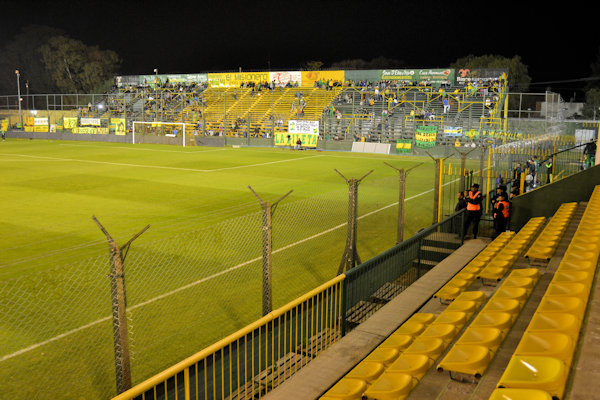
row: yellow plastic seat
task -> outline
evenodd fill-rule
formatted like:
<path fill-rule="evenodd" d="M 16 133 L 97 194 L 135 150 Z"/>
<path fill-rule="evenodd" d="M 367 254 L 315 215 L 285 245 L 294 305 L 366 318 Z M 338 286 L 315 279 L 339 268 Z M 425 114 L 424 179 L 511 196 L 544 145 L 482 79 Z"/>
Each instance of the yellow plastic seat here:
<path fill-rule="evenodd" d="M 567 313 L 551 312 L 553 313 L 535 312 L 526 331 L 537 332 L 557 332 L 564 333 L 575 339 L 578 337 L 581 324 L 581 319 L 572 314 Z"/>
<path fill-rule="evenodd" d="M 420 334 L 424 330 L 427 325 L 423 323 L 415 322 L 409 319 L 393 332 L 393 335 L 405 335 L 416 336 Z"/>
<path fill-rule="evenodd" d="M 475 345 L 480 345 L 488 348 L 493 352 L 495 352 L 501 344 L 504 339 L 504 335 L 501 330 L 497 328 L 469 326 L 457 341 L 456 344 Z"/>
<path fill-rule="evenodd" d="M 378 362 L 368 361 L 363 361 L 358 364 L 350 371 L 343 377 L 347 378 L 360 379 L 370 384 L 374 382 L 386 369 L 384 364 Z"/>
<path fill-rule="evenodd" d="M 584 271 L 571 271 L 557 270 L 552 279 L 551 283 L 580 283 L 584 284 L 587 288 L 591 287 L 593 276 L 591 273 Z"/>
<path fill-rule="evenodd" d="M 364 394 L 369 398 L 381 400 L 400 400 L 406 398 L 417 383 L 416 379 L 408 374 L 397 372 L 387 372 L 387 371 L 367 389 Z"/>
<path fill-rule="evenodd" d="M 509 330 L 513 323 L 512 315 L 508 313 L 504 312 L 488 312 L 484 310 L 479 313 L 479 314 L 473 321 L 470 326 L 477 327 L 485 327 L 496 328 L 505 331 Z"/>
<path fill-rule="evenodd" d="M 418 337 L 404 352 L 404 354 L 420 354 L 425 355 L 434 360 L 438 358 L 444 350 L 446 345 L 444 341 L 440 338 L 428 337 Z"/>
<path fill-rule="evenodd" d="M 556 296 L 569 296 L 581 298 L 582 300 L 587 301 L 589 293 L 585 284 L 577 282 L 572 283 L 570 282 L 556 282 L 550 284 L 547 289 L 545 295 L 553 297 Z"/>
<path fill-rule="evenodd" d="M 506 287 L 502 286 L 497 289 L 492 298 L 501 298 L 514 299 L 524 303 L 528 299 L 529 293 L 527 289 L 518 287 Z"/>
<path fill-rule="evenodd" d="M 388 367 L 387 371 L 392 372 L 399 372 L 408 374 L 420 380 L 427 372 L 434 362 L 427 356 L 422 354 L 403 354 L 398 357 L 398 359 Z"/>
<path fill-rule="evenodd" d="M 449 371 L 472 375 L 478 378 L 485 372 L 492 358 L 492 354 L 487 347 L 479 345 L 469 345 L 455 344 L 448 352 L 438 365 L 437 368 L 438 372 Z"/>
<path fill-rule="evenodd" d="M 436 291 L 435 295 L 432 297 L 446 300 L 453 300 L 463 292 L 464 288 L 459 288 L 451 285 L 450 282 L 449 282 L 445 285 L 437 292 Z"/>
<path fill-rule="evenodd" d="M 435 314 L 431 313 L 414 313 L 405 323 L 405 324 L 408 322 L 424 324 L 425 325 L 429 324 L 435 320 L 436 316 Z"/>
<path fill-rule="evenodd" d="M 481 279 L 495 280 L 497 281 L 501 280 L 508 271 L 508 268 L 494 267 L 492 267 L 488 266 L 481 271 L 479 275 Z"/>
<path fill-rule="evenodd" d="M 531 291 L 537 282 L 537 279 L 526 277 L 520 277 L 508 277 L 502 284 L 503 287 L 519 287 L 527 289 L 529 291 Z"/>
<path fill-rule="evenodd" d="M 333 399 L 354 400 L 360 400 L 367 389 L 367 385 L 366 381 L 360 379 L 348 378 L 342 378 L 333 386 L 326 392 L 323 398 Z"/>
<path fill-rule="evenodd" d="M 446 324 L 439 323 L 430 325 L 420 336 L 421 337 L 439 338 L 447 342 L 452 341 L 458 332 L 457 327 L 452 324 Z"/>
<path fill-rule="evenodd" d="M 478 307 L 485 302 L 486 298 L 486 296 L 484 292 L 480 291 L 466 291 L 462 293 L 454 300 L 461 301 L 472 301 L 476 303 Z"/>
<path fill-rule="evenodd" d="M 524 356 L 543 356 L 554 357 L 564 361 L 568 367 L 571 362 L 574 350 L 574 342 L 567 334 L 556 332 L 529 332 L 525 331 L 514 353 L 515 355 Z"/>
<path fill-rule="evenodd" d="M 454 311 L 463 312 L 467 315 L 467 319 L 470 318 L 477 309 L 479 304 L 474 301 L 462 300 L 456 299 L 446 307 L 447 312 Z"/>
<path fill-rule="evenodd" d="M 466 323 L 467 319 L 467 314 L 463 312 L 457 311 L 449 311 L 445 310 L 434 320 L 433 324 L 441 323 L 442 324 L 451 324 L 456 326 L 459 331 L 463 328 Z"/>
<path fill-rule="evenodd" d="M 397 334 L 392 334 L 384 341 L 377 348 L 392 348 L 401 351 L 407 348 L 411 344 L 415 337 L 415 336 L 411 335 Z"/>
<path fill-rule="evenodd" d="M 510 360 L 505 370 L 498 383 L 498 388 L 527 388 L 544 390 L 552 396 L 562 398 L 567 377 L 568 372 L 564 362 L 558 359 L 551 357 L 527 356 L 513 356 Z"/>
<path fill-rule="evenodd" d="M 453 278 L 446 284 L 449 286 L 458 288 L 463 290 L 467 288 L 472 282 L 462 279 L 457 278 Z"/>
<path fill-rule="evenodd" d="M 552 396 L 546 392 L 542 390 L 535 389 L 513 388 L 499 388 L 494 390 L 488 400 L 552 400 Z"/>
<path fill-rule="evenodd" d="M 561 271 L 575 271 L 594 272 L 597 263 L 591 260 L 584 260 L 576 262 L 566 259 L 564 259 L 560 262 L 558 270 Z"/>
<path fill-rule="evenodd" d="M 484 263 L 480 263 L 483 265 L 479 266 L 479 263 L 478 263 L 474 265 L 469 264 L 462 269 L 461 272 L 464 272 L 469 274 L 474 275 L 475 279 L 478 274 L 483 268 L 485 264 Z"/>
<path fill-rule="evenodd" d="M 399 355 L 399 350 L 395 348 L 391 347 L 379 347 L 379 346 L 373 350 L 367 357 L 365 357 L 364 361 L 372 361 L 381 363 L 385 365 L 386 367 L 392 363 Z"/>
<path fill-rule="evenodd" d="M 505 312 L 511 314 L 513 317 L 513 321 L 519 313 L 521 311 L 522 303 L 517 300 L 513 299 L 499 298 L 493 298 L 485 305 L 485 311 L 487 312 L 491 311 L 498 312 Z"/>
<path fill-rule="evenodd" d="M 513 270 L 509 276 L 510 277 L 526 277 L 535 279 L 539 279 L 540 273 L 538 269 L 536 268 L 523 268 L 521 269 L 517 269 Z"/>
<path fill-rule="evenodd" d="M 567 313 L 571 313 L 582 320 L 586 304 L 580 299 L 576 297 L 562 296 L 554 297 L 544 296 L 540 302 L 536 312 L 545 312 L 550 313 L 554 312 Z"/>
<path fill-rule="evenodd" d="M 572 252 L 567 250 L 567 251 L 563 257 L 563 261 L 564 260 L 575 262 L 578 262 L 586 260 L 591 261 L 597 260 L 597 256 L 594 252 L 586 251 L 574 251 Z"/>

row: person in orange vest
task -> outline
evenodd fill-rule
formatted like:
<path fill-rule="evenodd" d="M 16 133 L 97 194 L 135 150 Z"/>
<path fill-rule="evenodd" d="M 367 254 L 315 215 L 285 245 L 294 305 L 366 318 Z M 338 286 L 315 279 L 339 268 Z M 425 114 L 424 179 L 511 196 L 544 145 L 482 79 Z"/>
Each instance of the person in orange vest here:
<path fill-rule="evenodd" d="M 498 194 L 494 207 L 493 215 L 494 221 L 495 234 L 494 238 L 496 237 L 506 230 L 506 225 L 509 218 L 510 208 L 510 204 L 507 200 L 504 194 Z"/>
<path fill-rule="evenodd" d="M 465 221 L 464 234 L 465 236 L 470 225 L 472 225 L 473 237 L 475 239 L 477 238 L 479 223 L 482 213 L 482 202 L 483 198 L 481 193 L 479 190 L 479 184 L 474 183 L 471 188 L 466 198 L 467 202 L 466 220 Z"/>

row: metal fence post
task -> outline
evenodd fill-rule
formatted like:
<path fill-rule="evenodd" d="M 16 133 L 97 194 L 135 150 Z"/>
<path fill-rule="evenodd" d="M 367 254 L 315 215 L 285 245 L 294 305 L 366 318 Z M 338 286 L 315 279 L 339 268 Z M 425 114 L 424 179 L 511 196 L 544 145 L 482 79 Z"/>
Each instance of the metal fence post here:
<path fill-rule="evenodd" d="M 124 270 L 124 263 L 126 255 L 132 242 L 149 228 L 149 224 L 135 235 L 124 245 L 120 247 L 94 215 L 92 218 L 106 237 L 108 241 L 110 254 L 110 275 L 112 306 L 113 334 L 117 392 L 121 393 L 131 388 L 131 375 L 128 330 L 127 326 L 126 309 L 127 305 Z"/>
<path fill-rule="evenodd" d="M 266 202 L 249 186 L 250 191 L 258 198 L 262 211 L 262 253 L 263 269 L 262 273 L 263 277 L 262 294 L 262 315 L 264 316 L 272 311 L 272 225 L 272 217 L 276 207 L 279 203 L 294 190 L 291 190 L 275 202 L 273 204 Z"/>
<path fill-rule="evenodd" d="M 397 234 L 397 238 L 396 243 L 398 244 L 403 241 L 405 214 L 404 201 L 405 203 L 405 187 L 407 174 L 413 169 L 423 164 L 423 162 L 410 168 L 406 170 L 397 168 L 391 165 L 386 162 L 383 163 L 398 171 L 399 175 L 399 190 L 398 211 Z"/>
<path fill-rule="evenodd" d="M 333 169 L 347 182 L 349 190 L 347 234 L 345 249 L 338 270 L 338 275 L 339 275 L 346 270 L 353 268 L 361 263 L 356 246 L 357 220 L 357 206 L 358 186 L 364 178 L 373 172 L 373 169 L 359 179 L 348 179 L 336 169 Z"/>

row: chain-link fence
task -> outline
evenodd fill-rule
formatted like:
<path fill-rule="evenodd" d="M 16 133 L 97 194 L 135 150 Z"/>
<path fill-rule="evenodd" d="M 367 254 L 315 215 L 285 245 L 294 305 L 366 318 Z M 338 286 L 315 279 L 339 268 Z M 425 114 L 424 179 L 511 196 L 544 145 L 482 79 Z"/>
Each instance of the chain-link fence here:
<path fill-rule="evenodd" d="M 108 247 L 102 254 L 44 270 L 40 265 L 28 274 L 3 280 L 0 284 L 0 316 L 2 349 L 0 378 L 4 382 L 3 393 L 10 398 L 50 399 L 59 398 L 107 398 L 114 394 L 127 370 L 131 371 L 132 383 L 136 384 L 261 317 L 261 301 L 263 290 L 263 215 L 259 201 L 253 202 L 250 190 L 245 215 L 223 218 L 199 216 L 195 230 L 193 221 L 186 221 L 187 231 L 167 236 L 154 234 L 152 229 L 138 237 L 129 246 L 121 247 L 128 238 L 118 238 L 116 245 L 122 252 L 123 270 L 116 269 Z M 349 192 L 340 178 L 332 170 L 332 179 L 340 179 L 339 189 L 308 198 L 292 195 L 277 205 L 272 214 L 272 308 L 278 308 L 336 276 L 347 238 Z M 396 244 L 398 213 L 398 177 L 391 175 L 383 178 L 368 177 L 361 183 L 358 195 L 357 233 L 357 252 L 365 261 Z M 407 200 L 408 216 L 404 228 L 407 237 L 426 224 L 418 216 L 422 208 L 431 207 L 431 194 L 410 192 Z M 259 193 L 267 201 L 274 201 L 280 194 Z M 120 320 L 120 301 L 127 309 Z M 125 342 L 119 328 L 127 328 Z"/>

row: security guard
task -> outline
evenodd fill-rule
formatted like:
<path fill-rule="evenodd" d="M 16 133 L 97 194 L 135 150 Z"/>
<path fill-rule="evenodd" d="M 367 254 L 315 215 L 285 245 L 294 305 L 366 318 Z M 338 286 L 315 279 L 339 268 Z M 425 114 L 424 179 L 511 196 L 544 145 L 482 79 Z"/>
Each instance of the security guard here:
<path fill-rule="evenodd" d="M 494 208 L 493 217 L 494 218 L 495 236 L 496 237 L 506 230 L 506 224 L 509 218 L 510 206 L 504 194 L 500 194 L 497 198 Z"/>
<path fill-rule="evenodd" d="M 474 183 L 469 191 L 466 199 L 467 201 L 467 207 L 465 225 L 464 230 L 464 234 L 466 235 L 468 228 L 472 223 L 473 226 L 473 239 L 477 238 L 479 223 L 482 213 L 482 206 L 481 208 L 483 196 L 479 190 L 479 184 Z"/>

